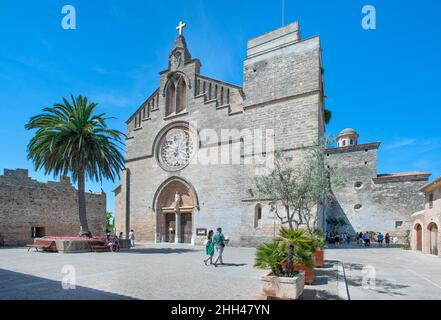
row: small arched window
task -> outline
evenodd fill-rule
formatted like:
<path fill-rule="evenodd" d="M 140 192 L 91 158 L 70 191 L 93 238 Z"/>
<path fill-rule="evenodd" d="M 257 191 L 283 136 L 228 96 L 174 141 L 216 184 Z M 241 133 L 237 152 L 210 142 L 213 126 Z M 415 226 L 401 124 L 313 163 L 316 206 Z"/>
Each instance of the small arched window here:
<path fill-rule="evenodd" d="M 166 101 L 166 117 L 174 112 L 175 112 L 175 96 L 176 90 L 173 81 L 171 81 L 167 90 Z"/>
<path fill-rule="evenodd" d="M 186 85 L 184 79 L 181 77 L 180 76 L 177 87 L 176 106 L 176 114 L 177 114 L 185 110 L 186 108 Z"/>
<path fill-rule="evenodd" d="M 174 77 L 170 78 L 167 90 L 166 97 L 166 116 L 174 114 L 178 114 L 186 109 L 186 96 L 187 92 L 186 83 L 182 76 L 177 76 L 179 77 Z"/>
<path fill-rule="evenodd" d="M 259 204 L 257 204 L 255 208 L 255 219 L 254 227 L 257 228 L 261 224 L 262 216 L 262 206 Z"/>

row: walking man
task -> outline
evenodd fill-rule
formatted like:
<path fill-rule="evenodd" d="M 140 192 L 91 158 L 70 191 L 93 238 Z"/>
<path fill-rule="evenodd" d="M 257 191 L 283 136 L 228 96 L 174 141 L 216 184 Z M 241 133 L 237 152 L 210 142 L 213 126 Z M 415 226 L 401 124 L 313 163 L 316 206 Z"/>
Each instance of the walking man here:
<path fill-rule="evenodd" d="M 379 244 L 379 247 L 383 247 L 383 245 L 384 237 L 382 233 L 380 232 L 378 235 L 377 239 Z"/>
<path fill-rule="evenodd" d="M 224 264 L 223 261 L 222 257 L 225 245 L 225 238 L 222 232 L 222 228 L 218 228 L 216 233 L 213 238 L 215 247 L 217 252 L 217 256 L 213 264 L 216 268 L 219 261 L 222 266 Z"/>

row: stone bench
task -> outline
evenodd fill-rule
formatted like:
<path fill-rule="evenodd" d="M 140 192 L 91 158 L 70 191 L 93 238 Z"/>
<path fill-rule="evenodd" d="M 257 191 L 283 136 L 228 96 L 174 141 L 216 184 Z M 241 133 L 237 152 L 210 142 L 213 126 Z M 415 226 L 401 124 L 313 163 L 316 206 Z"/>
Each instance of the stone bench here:
<path fill-rule="evenodd" d="M 54 241 L 50 240 L 46 240 L 39 239 L 35 240 L 34 244 L 27 245 L 28 249 L 28 253 L 33 247 L 38 252 L 39 250 L 44 251 L 49 251 L 52 247 L 54 243 Z"/>

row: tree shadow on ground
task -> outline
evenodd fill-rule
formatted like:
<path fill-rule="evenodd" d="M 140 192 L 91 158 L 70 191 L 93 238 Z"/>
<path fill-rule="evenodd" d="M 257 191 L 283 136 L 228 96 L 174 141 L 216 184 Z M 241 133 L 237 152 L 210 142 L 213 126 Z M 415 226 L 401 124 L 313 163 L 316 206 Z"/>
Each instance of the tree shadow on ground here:
<path fill-rule="evenodd" d="M 326 285 L 329 283 L 329 279 L 332 277 L 334 277 L 333 271 L 331 270 L 329 270 L 315 269 L 314 276 L 314 280 L 312 284 L 313 286 L 322 285 Z"/>
<path fill-rule="evenodd" d="M 346 271 L 346 279 L 348 287 L 356 287 L 361 288 L 366 285 L 366 290 L 372 291 L 381 294 L 397 296 L 405 296 L 408 294 L 400 292 L 400 290 L 411 287 L 409 285 L 401 284 L 392 282 L 386 279 L 381 279 L 375 276 L 372 280 L 368 278 L 365 278 L 369 276 L 362 274 L 359 276 L 350 274 L 350 271 L 358 271 L 361 273 L 365 266 L 361 264 L 343 263 Z M 365 282 L 365 284 L 362 283 Z"/>
<path fill-rule="evenodd" d="M 309 288 L 305 288 L 304 291 L 302 300 L 343 300 L 342 298 L 337 295 L 324 290 L 318 290 Z"/>
<path fill-rule="evenodd" d="M 217 267 L 217 268 L 230 267 L 240 267 L 245 266 L 248 264 L 240 263 L 242 264 L 230 263 L 225 263 L 222 265 L 218 264 Z"/>
<path fill-rule="evenodd" d="M 327 244 L 327 246 L 326 250 L 361 250 L 378 249 L 382 249 L 386 250 L 391 249 L 400 249 L 402 246 L 399 244 L 392 244 L 388 247 L 387 248 L 384 244 L 383 247 L 379 247 L 377 243 L 374 243 L 367 247 L 363 245 L 359 245 L 354 243 L 350 244 L 342 244 L 339 246 L 337 246 L 333 244 Z"/>
<path fill-rule="evenodd" d="M 104 291 L 75 285 L 75 289 L 63 289 L 61 281 L 57 281 L 43 278 L 22 273 L 15 272 L 3 269 L 0 269 L 0 300 L 136 300 L 135 298 L 127 296 Z"/>
<path fill-rule="evenodd" d="M 194 252 L 197 252 L 198 250 L 182 248 L 136 248 L 136 247 L 122 252 L 126 253 L 135 254 L 182 254 Z"/>

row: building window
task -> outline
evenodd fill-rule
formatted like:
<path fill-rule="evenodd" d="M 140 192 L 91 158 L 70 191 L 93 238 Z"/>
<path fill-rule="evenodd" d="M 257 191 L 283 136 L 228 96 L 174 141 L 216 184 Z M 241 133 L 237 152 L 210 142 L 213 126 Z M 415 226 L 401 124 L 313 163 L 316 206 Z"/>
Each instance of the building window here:
<path fill-rule="evenodd" d="M 167 116 L 171 114 L 175 111 L 175 96 L 176 90 L 173 81 L 171 81 L 167 90 L 166 101 L 166 116 Z"/>
<path fill-rule="evenodd" d="M 174 114 L 178 114 L 186 109 L 186 83 L 183 77 L 179 76 L 177 79 L 171 78 L 167 89 L 166 98 L 166 116 Z"/>
<path fill-rule="evenodd" d="M 41 238 L 45 236 L 45 228 L 43 227 L 32 227 L 31 231 L 32 237 L 33 239 L 37 238 Z"/>
<path fill-rule="evenodd" d="M 398 229 L 402 227 L 403 225 L 403 221 L 396 221 L 395 224 L 395 228 Z"/>
<path fill-rule="evenodd" d="M 342 144 L 343 147 L 346 146 L 346 140 L 344 140 L 343 139 Z"/>
<path fill-rule="evenodd" d="M 350 145 L 353 145 L 353 140 L 351 139 L 350 141 Z"/>
<path fill-rule="evenodd" d="M 429 208 L 432 209 L 433 209 L 434 195 L 432 192 L 430 195 L 429 193 Z"/>
<path fill-rule="evenodd" d="M 179 80 L 177 87 L 176 106 L 176 112 L 177 114 L 185 110 L 186 108 L 186 86 L 185 82 L 182 77 Z"/>
<path fill-rule="evenodd" d="M 363 187 L 363 183 L 361 182 L 356 182 L 355 185 L 356 190 L 357 189 L 361 189 Z"/>
<path fill-rule="evenodd" d="M 255 208 L 255 220 L 254 227 L 257 228 L 261 224 L 262 216 L 262 206 L 259 204 L 257 204 Z"/>

